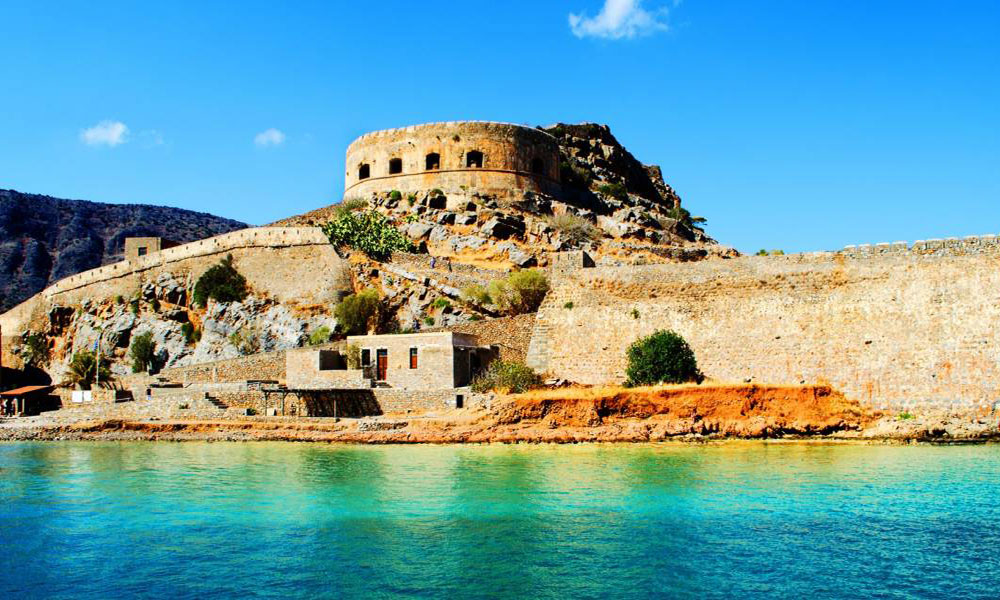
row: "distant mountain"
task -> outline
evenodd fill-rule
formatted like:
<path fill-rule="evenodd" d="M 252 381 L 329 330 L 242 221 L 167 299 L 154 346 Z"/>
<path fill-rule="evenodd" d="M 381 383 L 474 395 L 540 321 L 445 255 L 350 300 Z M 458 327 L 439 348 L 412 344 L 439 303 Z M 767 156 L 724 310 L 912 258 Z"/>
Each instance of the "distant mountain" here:
<path fill-rule="evenodd" d="M 58 280 L 77 273 L 121 260 L 123 255 L 123 242 L 126 237 L 156 236 L 184 243 L 248 227 L 244 223 L 203 213 L 168 207 L 131 204 L 108 204 L 79 200 L 70 200 L 0 189 L 0 311 L 6 311 Z"/>

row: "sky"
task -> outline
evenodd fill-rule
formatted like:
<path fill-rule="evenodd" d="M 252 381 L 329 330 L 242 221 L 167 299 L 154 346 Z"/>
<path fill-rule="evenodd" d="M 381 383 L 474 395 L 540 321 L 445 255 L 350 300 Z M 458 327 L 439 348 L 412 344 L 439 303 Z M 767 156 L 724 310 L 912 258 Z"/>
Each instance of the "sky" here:
<path fill-rule="evenodd" d="M 742 252 L 779 248 L 788 252 L 839 249 L 844 245 L 1000 233 L 1000 1 L 969 1 L 587 0 L 508 0 L 504 2 L 77 2 L 0 0 L 0 188 L 104 202 L 152 203 L 204 211 L 259 225 L 341 200 L 346 146 L 366 131 L 437 121 L 475 119 L 537 124 L 605 122 L 640 162 L 657 164 L 690 212 L 708 218 L 707 233 Z"/>

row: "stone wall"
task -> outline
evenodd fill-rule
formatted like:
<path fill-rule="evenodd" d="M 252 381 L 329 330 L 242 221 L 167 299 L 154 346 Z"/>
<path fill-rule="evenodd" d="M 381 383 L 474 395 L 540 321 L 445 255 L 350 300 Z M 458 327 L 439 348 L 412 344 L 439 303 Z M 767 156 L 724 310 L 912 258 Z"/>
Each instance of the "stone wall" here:
<path fill-rule="evenodd" d="M 247 280 L 253 291 L 281 302 L 314 303 L 328 303 L 335 300 L 339 291 L 350 288 L 350 275 L 345 261 L 340 258 L 319 228 L 309 227 L 263 227 L 238 231 L 167 249 L 133 260 L 124 261 L 77 274 L 59 281 L 32 298 L 0 316 L 0 326 L 5 336 L 13 336 L 25 330 L 30 322 L 53 304 L 72 306 L 88 299 L 112 298 L 116 296 L 131 297 L 145 282 L 154 281 L 161 273 L 170 272 L 191 288 L 203 272 L 230 253 L 234 258 L 234 265 Z"/>
<path fill-rule="evenodd" d="M 448 327 L 446 330 L 476 336 L 479 345 L 486 346 L 497 346 L 499 350 L 499 358 L 505 361 L 524 362 L 534 326 L 535 313 L 470 322 Z"/>
<path fill-rule="evenodd" d="M 386 350 L 387 366 L 386 383 L 395 389 L 429 390 L 448 389 L 468 384 L 455 367 L 462 366 L 467 380 L 469 367 L 467 355 L 462 365 L 455 346 L 474 346 L 477 342 L 465 335 L 448 332 L 432 333 L 350 336 L 347 343 L 356 345 L 363 351 L 369 351 L 371 369 L 375 371 L 378 349 Z M 410 368 L 410 349 L 417 349 L 417 368 Z"/>
<path fill-rule="evenodd" d="M 316 389 L 358 389 L 371 387 L 371 380 L 365 377 L 364 369 L 346 369 L 346 357 L 340 356 L 337 367 L 330 365 L 324 365 L 323 354 L 334 353 L 340 354 L 338 350 L 328 349 L 304 348 L 288 351 L 286 355 L 286 384 L 289 389 L 297 390 Z"/>
<path fill-rule="evenodd" d="M 557 140 L 549 134 L 537 129 L 512 124 L 470 121 L 428 124 L 368 133 L 355 140 L 346 150 L 345 197 L 366 197 L 372 193 L 398 190 L 403 193 L 439 189 L 447 193 L 463 191 L 469 189 L 484 193 L 506 194 L 515 189 L 552 193 L 559 187 L 559 150 Z M 468 167 L 467 156 L 471 151 L 482 152 L 484 161 L 481 167 Z M 437 154 L 440 160 L 436 169 L 428 169 L 427 158 L 429 154 Z M 393 158 L 401 161 L 399 173 L 390 173 L 390 162 Z M 359 170 L 366 165 L 370 175 L 362 180 Z"/>
<path fill-rule="evenodd" d="M 870 405 L 895 409 L 924 405 L 967 408 L 992 404 L 1000 398 L 1000 297 L 1000 268 L 997 261 L 1000 249 L 993 235 L 961 240 L 853 247 L 844 252 L 772 257 L 755 257 L 642 267 L 585 269 L 559 281 L 538 312 L 527 363 L 540 371 L 582 383 L 621 382 L 626 365 L 625 350 L 634 340 L 664 327 L 682 333 L 694 350 L 702 370 L 710 378 L 730 382 L 751 381 L 774 384 L 829 383 L 849 396 Z"/>
<path fill-rule="evenodd" d="M 163 370 L 159 376 L 173 382 L 184 384 L 194 384 L 237 382 L 244 382 L 248 380 L 265 380 L 284 381 L 286 377 L 286 351 L 269 352 L 232 359 L 223 360 Z"/>

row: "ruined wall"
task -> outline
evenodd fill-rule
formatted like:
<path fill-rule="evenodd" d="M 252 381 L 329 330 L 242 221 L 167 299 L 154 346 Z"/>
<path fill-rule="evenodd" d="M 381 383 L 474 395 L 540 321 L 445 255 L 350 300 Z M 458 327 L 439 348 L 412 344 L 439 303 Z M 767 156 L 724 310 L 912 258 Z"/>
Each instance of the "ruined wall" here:
<path fill-rule="evenodd" d="M 460 191 L 466 188 L 486 193 L 508 194 L 512 188 L 551 193 L 558 189 L 559 171 L 559 145 L 554 136 L 536 129 L 512 124 L 471 121 L 438 123 L 368 133 L 355 140 L 346 150 L 345 197 L 365 197 L 371 193 L 398 190 L 404 193 L 438 188 L 447 193 Z M 481 167 L 468 167 L 467 158 L 470 151 L 482 152 L 484 160 Z M 427 156 L 433 153 L 441 157 L 437 169 L 428 169 Z M 401 160 L 401 173 L 390 173 L 391 159 Z M 363 165 L 368 165 L 370 176 L 362 180 L 358 174 Z"/>
<path fill-rule="evenodd" d="M 25 330 L 29 322 L 53 304 L 72 306 L 88 299 L 112 298 L 118 295 L 128 298 L 146 282 L 155 280 L 160 273 L 169 272 L 186 281 L 190 289 L 203 272 L 230 253 L 234 258 L 234 265 L 246 278 L 251 289 L 281 302 L 294 301 L 304 304 L 332 302 L 338 290 L 349 287 L 349 274 L 345 262 L 336 253 L 320 229 L 312 227 L 263 227 L 238 231 L 171 248 L 133 260 L 124 261 L 77 274 L 61 280 L 0 317 L 0 326 L 5 336 L 14 336 Z"/>
<path fill-rule="evenodd" d="M 476 336 L 478 345 L 485 346 L 499 346 L 499 358 L 505 361 L 524 362 L 530 341 L 535 319 L 535 313 L 469 322 L 447 327 L 448 331 Z"/>
<path fill-rule="evenodd" d="M 620 382 L 624 378 L 626 348 L 636 339 L 663 327 L 676 330 L 689 341 L 706 376 L 728 382 L 752 381 L 771 384 L 830 383 L 850 397 L 873 406 L 897 409 L 914 406 L 967 408 L 991 405 L 1000 398 L 1000 247 L 994 235 L 971 238 L 852 247 L 843 252 L 777 257 L 756 257 L 643 267 L 586 269 L 560 280 L 538 313 L 527 361 L 535 369 L 582 383 Z"/>

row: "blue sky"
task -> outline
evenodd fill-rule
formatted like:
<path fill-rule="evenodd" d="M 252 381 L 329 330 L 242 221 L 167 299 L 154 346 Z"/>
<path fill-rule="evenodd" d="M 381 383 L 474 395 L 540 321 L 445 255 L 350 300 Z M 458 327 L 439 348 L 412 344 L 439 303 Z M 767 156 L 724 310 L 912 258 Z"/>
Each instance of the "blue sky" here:
<path fill-rule="evenodd" d="M 1000 2 L 853 1 L 607 0 L 472 2 L 243 2 L 239 3 L 31 2 L 0 0 L 0 188 L 108 202 L 143 202 L 190 208 L 261 224 L 340 200 L 345 146 L 364 131 L 440 120 L 483 119 L 535 124 L 601 121 L 643 162 L 659 164 L 691 212 L 709 218 L 708 232 L 721 242 L 751 252 L 761 247 L 793 251 L 835 249 L 848 244 L 1000 232 Z"/>

